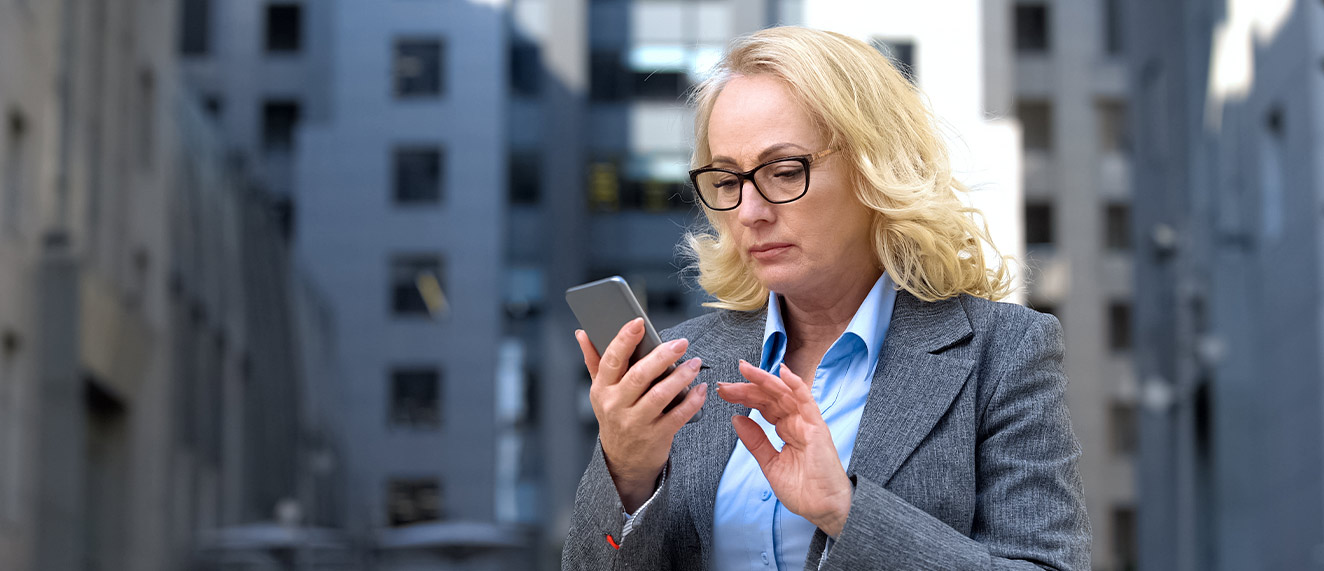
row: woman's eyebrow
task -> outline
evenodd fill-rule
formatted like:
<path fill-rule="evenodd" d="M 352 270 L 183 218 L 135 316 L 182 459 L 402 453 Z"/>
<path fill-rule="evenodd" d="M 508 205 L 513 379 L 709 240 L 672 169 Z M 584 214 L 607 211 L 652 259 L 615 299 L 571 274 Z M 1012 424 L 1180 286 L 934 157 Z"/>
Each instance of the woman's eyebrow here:
<path fill-rule="evenodd" d="M 805 148 L 793 143 L 785 142 L 772 145 L 764 149 L 758 156 L 756 160 L 758 163 L 762 163 L 773 155 L 779 152 L 789 148 L 805 151 Z M 720 155 L 712 157 L 712 164 L 724 163 L 732 165 L 738 164 L 733 158 Z"/>

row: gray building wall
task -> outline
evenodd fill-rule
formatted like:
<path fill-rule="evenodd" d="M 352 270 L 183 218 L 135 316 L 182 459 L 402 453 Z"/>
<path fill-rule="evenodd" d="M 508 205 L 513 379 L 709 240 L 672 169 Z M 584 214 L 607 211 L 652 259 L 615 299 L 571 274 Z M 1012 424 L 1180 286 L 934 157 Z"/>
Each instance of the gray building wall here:
<path fill-rule="evenodd" d="M 1131 363 L 1133 343 L 1118 331 L 1127 331 L 1133 292 L 1130 249 L 1109 242 L 1109 206 L 1125 211 L 1132 200 L 1129 153 L 1125 147 L 1125 136 L 1108 138 L 1104 131 L 1126 126 L 1103 112 L 1101 102 L 1111 102 L 1126 109 L 1126 66 L 1120 52 L 1109 49 L 1109 1 L 1047 2 L 1027 0 L 1003 3 L 1011 33 L 1003 38 L 1014 43 L 1014 103 L 1009 113 L 1018 114 L 1023 130 L 1029 306 L 1055 314 L 1062 323 L 1067 349 L 1065 360 L 1072 425 L 1083 448 L 1080 466 L 1093 533 L 1092 561 L 1095 569 L 1128 569 L 1133 563 L 1135 492 L 1133 481 L 1134 441 L 1129 434 L 1135 407 L 1136 383 Z M 1022 10 L 1043 7 L 1046 46 L 1024 45 L 1029 34 Z M 1048 225 L 1046 241 L 1034 229 L 1045 224 L 1045 211 Z M 989 105 L 999 105 L 996 89 L 990 91 Z M 991 59 L 987 65 L 1005 69 L 1006 63 Z"/>
<path fill-rule="evenodd" d="M 393 546 L 378 552 L 376 560 L 386 568 L 449 564 L 481 569 L 501 565 L 505 554 L 488 554 L 452 560 L 450 546 L 467 551 L 465 542 L 454 538 L 459 525 L 473 525 L 497 533 L 497 386 L 504 280 L 507 155 L 507 16 L 502 6 L 465 2 L 338 2 L 330 7 L 331 66 L 328 117 L 304 124 L 296 141 L 295 248 L 298 263 L 306 267 L 336 313 L 336 342 L 343 385 L 342 420 L 345 428 L 350 526 L 363 540 Z M 393 261 L 404 255 L 436 256 L 440 261 L 439 281 L 446 305 L 427 315 L 397 315 L 393 310 Z M 401 204 L 394 198 L 393 152 L 404 145 L 436 146 L 442 150 L 440 200 L 416 205 Z M 396 404 L 393 374 L 406 367 L 439 371 L 439 422 L 433 426 L 401 427 L 392 416 Z M 431 96 L 397 97 L 395 79 L 415 71 L 419 62 L 394 59 L 396 42 L 415 39 L 440 41 L 440 92 Z M 410 527 L 393 526 L 391 487 L 404 480 L 437 483 L 439 512 Z"/>
<path fill-rule="evenodd" d="M 1324 441 L 1320 360 L 1321 330 L 1321 145 L 1324 85 L 1319 62 L 1324 50 L 1324 13 L 1317 3 L 1192 2 L 1153 10 L 1147 3 L 1127 3 L 1137 133 L 1137 197 L 1137 287 L 1145 294 L 1137 305 L 1138 372 L 1144 380 L 1140 467 L 1140 561 L 1142 569 L 1303 569 L 1320 567 L 1324 535 Z"/>
<path fill-rule="evenodd" d="M 278 309 L 292 298 L 279 287 L 285 279 L 275 221 L 228 169 L 214 134 L 191 100 L 183 101 L 175 61 L 175 2 L 126 1 L 97 3 L 19 1 L 0 5 L 0 108 L 6 117 L 0 147 L 0 425 L 0 568 L 18 571 L 80 568 L 150 570 L 180 569 L 204 562 L 199 533 L 240 522 L 246 513 L 270 514 L 269 497 L 296 495 L 297 461 L 271 463 L 272 458 L 299 458 L 296 415 L 286 424 L 278 420 L 295 407 L 297 375 L 286 356 L 262 354 L 256 343 L 290 348 Z M 266 464 L 260 476 L 245 478 L 242 467 Z M 251 314 L 276 308 L 259 323 Z"/>

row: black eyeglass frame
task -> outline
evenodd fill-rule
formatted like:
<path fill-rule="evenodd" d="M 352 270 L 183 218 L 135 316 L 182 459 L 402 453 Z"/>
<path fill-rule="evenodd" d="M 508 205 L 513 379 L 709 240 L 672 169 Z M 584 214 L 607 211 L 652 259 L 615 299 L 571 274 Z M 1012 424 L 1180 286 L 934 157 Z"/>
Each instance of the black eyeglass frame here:
<path fill-rule="evenodd" d="M 743 200 L 743 191 L 738 194 L 735 204 L 726 208 L 716 208 L 708 203 L 699 189 L 698 176 L 710 172 L 719 172 L 736 176 L 742 189 L 745 181 L 749 181 L 763 199 L 772 204 L 785 204 L 798 200 L 807 194 L 810 184 L 811 167 L 813 163 L 835 152 L 835 148 L 829 148 L 812 154 L 783 157 L 768 160 L 745 172 L 741 172 L 730 169 L 709 166 L 691 170 L 689 173 L 692 189 L 703 205 L 713 211 L 729 211 L 738 208 Z M 804 168 L 805 176 L 804 190 L 795 197 L 779 201 L 770 199 L 761 189 L 754 178 L 754 174 L 759 170 L 770 165 L 789 161 L 800 162 Z"/>

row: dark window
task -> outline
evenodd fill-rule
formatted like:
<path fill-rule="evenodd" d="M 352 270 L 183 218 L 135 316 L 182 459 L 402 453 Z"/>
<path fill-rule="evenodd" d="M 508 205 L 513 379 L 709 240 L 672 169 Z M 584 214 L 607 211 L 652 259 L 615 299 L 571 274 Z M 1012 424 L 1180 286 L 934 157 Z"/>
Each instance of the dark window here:
<path fill-rule="evenodd" d="M 535 96 L 540 92 L 541 76 L 540 50 L 538 45 L 527 40 L 519 39 L 512 42 L 510 53 L 510 84 L 512 92 L 517 95 L 528 96 Z"/>
<path fill-rule="evenodd" d="M 905 41 L 889 41 L 876 38 L 871 42 L 874 48 L 889 59 L 895 68 L 911 82 L 915 82 L 917 71 L 915 67 L 915 46 L 913 42 Z"/>
<path fill-rule="evenodd" d="M 441 380 L 439 371 L 435 368 L 410 368 L 393 370 L 391 374 L 390 421 L 392 426 L 411 428 L 435 428 L 440 426 L 441 422 L 440 402 Z"/>
<path fill-rule="evenodd" d="M 300 118 L 300 106 L 298 102 L 291 100 L 275 100 L 264 103 L 262 121 L 263 145 L 267 151 L 292 151 L 294 143 L 294 132 Z"/>
<path fill-rule="evenodd" d="M 20 212 L 25 194 L 26 183 L 28 146 L 27 121 L 24 115 L 12 110 L 8 117 L 5 161 L 3 167 L 3 201 L 0 205 L 0 214 L 3 218 L 2 229 L 9 233 L 17 233 L 22 216 Z"/>
<path fill-rule="evenodd" d="M 394 152 L 394 179 L 393 184 L 396 202 L 403 204 L 437 203 L 440 199 L 444 175 L 443 153 L 438 146 L 407 146 L 396 148 Z"/>
<path fill-rule="evenodd" d="M 660 212 L 673 209 L 682 210 L 692 208 L 693 204 L 684 199 L 687 192 L 687 183 L 658 180 L 627 180 L 622 181 L 621 207 L 631 209 L 639 209 L 655 212 Z"/>
<path fill-rule="evenodd" d="M 1136 450 L 1138 437 L 1136 412 L 1135 405 L 1115 401 L 1110 404 L 1109 413 L 1109 419 L 1111 438 L 1111 447 L 1114 454 L 1123 455 L 1130 455 Z"/>
<path fill-rule="evenodd" d="M 392 309 L 395 315 L 430 315 L 429 301 L 424 297 L 424 290 L 420 288 L 419 281 L 434 280 L 436 284 L 445 285 L 441 259 L 435 255 L 398 255 L 391 260 Z M 435 305 L 439 300 L 432 300 Z"/>
<path fill-rule="evenodd" d="M 509 192 L 510 202 L 514 204 L 536 204 L 540 198 L 541 157 L 536 150 L 521 150 L 512 152 L 509 158 Z"/>
<path fill-rule="evenodd" d="M 625 80 L 627 75 L 622 62 L 622 56 L 619 51 L 611 50 L 597 50 L 590 53 L 590 99 L 600 101 L 617 101 L 625 98 L 628 88 Z"/>
<path fill-rule="evenodd" d="M 154 74 L 149 70 L 143 70 L 139 77 L 139 116 L 141 123 L 138 128 L 138 139 L 140 163 L 144 168 L 152 167 L 155 150 L 155 134 L 156 100 L 155 81 Z"/>
<path fill-rule="evenodd" d="M 209 95 L 204 97 L 203 102 L 203 107 L 207 114 L 214 119 L 219 119 L 223 112 L 223 101 L 219 95 Z"/>
<path fill-rule="evenodd" d="M 1119 55 L 1123 52 L 1124 44 L 1121 0 L 1104 0 L 1102 4 L 1104 12 L 1103 18 L 1104 26 L 1104 51 L 1109 55 Z"/>
<path fill-rule="evenodd" d="M 1054 241 L 1054 221 L 1052 204 L 1044 202 L 1027 202 L 1025 206 L 1025 240 L 1027 245 L 1051 245 Z"/>
<path fill-rule="evenodd" d="M 401 526 L 415 523 L 440 520 L 442 516 L 441 493 L 440 482 L 434 478 L 423 478 L 419 479 L 395 479 L 390 482 L 388 491 L 387 506 L 389 526 Z"/>
<path fill-rule="evenodd" d="M 1137 567 L 1135 510 L 1131 507 L 1121 506 L 1114 506 L 1112 513 L 1112 524 L 1114 556 L 1116 569 L 1131 570 Z"/>
<path fill-rule="evenodd" d="M 442 65 L 444 54 L 444 45 L 440 39 L 411 39 L 396 41 L 395 46 L 393 71 L 395 94 L 400 97 L 420 97 L 439 96 L 444 88 Z"/>
<path fill-rule="evenodd" d="M 1105 239 L 1106 246 L 1109 250 L 1118 251 L 1127 251 L 1131 248 L 1130 231 L 1130 222 L 1129 205 L 1121 203 L 1113 203 L 1106 206 L 1105 221 L 1106 234 Z"/>
<path fill-rule="evenodd" d="M 1031 53 L 1044 52 L 1050 49 L 1050 41 L 1048 7 L 1043 4 L 1016 4 L 1014 16 L 1015 32 L 1015 43 L 1017 51 Z"/>
<path fill-rule="evenodd" d="M 619 101 L 627 98 L 677 100 L 683 97 L 690 86 L 689 74 L 683 69 L 666 68 L 662 69 L 633 69 L 627 65 L 620 51 L 614 50 L 597 50 L 590 53 L 590 99 L 597 101 Z"/>
<path fill-rule="evenodd" d="M 266 49 L 270 52 L 298 52 L 302 45 L 302 6 L 295 4 L 275 4 L 267 6 L 266 29 Z"/>
<path fill-rule="evenodd" d="M 205 55 L 209 49 L 211 0 L 181 0 L 180 13 L 180 50 L 182 54 L 192 56 Z"/>
<path fill-rule="evenodd" d="M 656 70 L 654 71 L 632 71 L 632 95 L 637 98 L 648 99 L 678 99 L 683 96 L 689 86 L 687 75 L 683 72 L 671 70 Z"/>
<path fill-rule="evenodd" d="M 1109 336 L 1109 347 L 1115 351 L 1123 351 L 1131 349 L 1131 309 L 1129 304 L 1124 302 L 1112 302 L 1109 306 L 1108 318 Z"/>
<path fill-rule="evenodd" d="M 1037 100 L 1022 100 L 1017 103 L 1017 115 L 1022 125 L 1023 133 L 1023 146 L 1025 150 L 1050 151 L 1053 145 L 1053 120 L 1052 105 L 1049 101 Z"/>
<path fill-rule="evenodd" d="M 1101 99 L 1095 102 L 1097 112 L 1100 150 L 1106 152 L 1127 152 L 1130 146 L 1127 125 L 1126 102 L 1116 99 Z"/>

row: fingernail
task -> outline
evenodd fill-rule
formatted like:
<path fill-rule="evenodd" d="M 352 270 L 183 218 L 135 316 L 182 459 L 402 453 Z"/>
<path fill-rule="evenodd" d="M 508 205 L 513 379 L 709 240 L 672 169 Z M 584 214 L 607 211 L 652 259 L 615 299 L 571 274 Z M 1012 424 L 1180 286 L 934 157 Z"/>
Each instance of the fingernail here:
<path fill-rule="evenodd" d="M 635 318 L 631 323 L 630 327 L 632 333 L 640 333 L 643 329 L 643 318 Z"/>
<path fill-rule="evenodd" d="M 698 370 L 702 364 L 701 359 L 697 358 L 693 358 L 688 363 L 687 361 L 686 366 L 692 370 Z"/>
<path fill-rule="evenodd" d="M 699 391 L 701 395 L 706 393 L 708 385 L 707 383 L 700 383 L 698 386 L 697 390 Z"/>
<path fill-rule="evenodd" d="M 667 343 L 667 349 L 673 351 L 678 351 L 682 350 L 684 346 L 687 342 L 685 339 L 677 339 Z"/>

